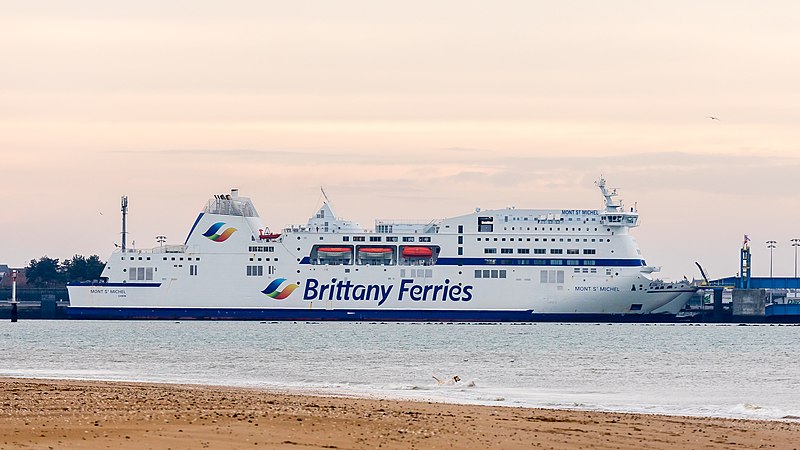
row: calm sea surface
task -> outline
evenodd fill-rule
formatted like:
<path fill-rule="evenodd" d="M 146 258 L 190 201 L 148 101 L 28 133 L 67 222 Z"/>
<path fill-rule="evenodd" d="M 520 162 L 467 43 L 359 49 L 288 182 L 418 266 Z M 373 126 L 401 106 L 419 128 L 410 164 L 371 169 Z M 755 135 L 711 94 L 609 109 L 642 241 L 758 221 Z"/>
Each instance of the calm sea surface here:
<path fill-rule="evenodd" d="M 312 393 L 502 405 L 773 419 L 800 417 L 800 326 L 779 326 L 596 324 L 474 324 L 183 322 L 24 321 L 14 324 L 4 321 L 0 323 L 0 376 L 191 383 L 254 387 Z M 444 379 L 460 376 L 460 383 L 439 385 L 432 376 Z"/>

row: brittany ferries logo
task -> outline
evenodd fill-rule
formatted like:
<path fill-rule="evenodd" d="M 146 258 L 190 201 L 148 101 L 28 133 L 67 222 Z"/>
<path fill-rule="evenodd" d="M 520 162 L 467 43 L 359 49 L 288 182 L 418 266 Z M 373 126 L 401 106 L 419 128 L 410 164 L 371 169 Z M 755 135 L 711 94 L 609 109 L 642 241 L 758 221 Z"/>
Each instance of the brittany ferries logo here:
<path fill-rule="evenodd" d="M 287 280 L 284 278 L 279 278 L 272 281 L 262 292 L 268 296 L 277 300 L 281 300 L 286 298 L 294 292 L 299 286 L 298 284 L 294 283 L 288 285 L 284 288 L 282 290 L 278 290 L 281 284 Z"/>
<path fill-rule="evenodd" d="M 227 240 L 237 229 L 232 227 L 226 228 L 223 232 L 219 233 L 219 230 L 226 224 L 223 222 L 217 222 L 210 227 L 203 235 L 213 241 L 218 242 L 223 242 Z"/>

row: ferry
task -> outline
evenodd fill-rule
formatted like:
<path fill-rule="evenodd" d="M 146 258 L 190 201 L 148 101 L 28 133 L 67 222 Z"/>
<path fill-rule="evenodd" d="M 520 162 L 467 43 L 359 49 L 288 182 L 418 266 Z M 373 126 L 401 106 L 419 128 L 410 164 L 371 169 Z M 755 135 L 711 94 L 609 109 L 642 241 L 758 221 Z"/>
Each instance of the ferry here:
<path fill-rule="evenodd" d="M 337 215 L 327 197 L 306 224 L 288 226 L 274 233 L 262 221 L 253 202 L 236 190 L 212 196 L 192 224 L 184 243 L 143 250 L 125 247 L 125 220 L 127 198 L 123 196 L 123 245 L 109 257 L 100 281 L 69 284 L 69 317 L 78 319 L 259 320 L 470 321 L 564 321 L 644 319 L 676 313 L 697 289 L 686 282 L 669 283 L 653 278 L 659 268 L 646 263 L 631 230 L 640 224 L 637 209 L 625 207 L 602 177 L 596 183 L 605 201 L 602 209 L 478 209 L 466 215 L 430 221 L 376 220 L 372 231 Z"/>

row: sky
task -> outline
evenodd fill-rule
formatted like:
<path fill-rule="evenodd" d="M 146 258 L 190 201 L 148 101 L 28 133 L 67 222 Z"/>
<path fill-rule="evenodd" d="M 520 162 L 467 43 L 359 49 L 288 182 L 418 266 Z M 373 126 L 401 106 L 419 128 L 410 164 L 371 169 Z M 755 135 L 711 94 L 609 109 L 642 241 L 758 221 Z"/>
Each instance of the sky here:
<path fill-rule="evenodd" d="M 0 11 L 0 263 L 23 267 L 32 258 L 98 254 L 105 260 L 120 240 L 120 195 L 129 196 L 129 237 L 140 249 L 155 246 L 158 234 L 180 244 L 209 196 L 236 188 L 254 201 L 265 223 L 274 229 L 307 221 L 319 204 L 322 185 L 340 215 L 372 228 L 375 219 L 435 219 L 502 207 L 570 209 L 602 208 L 602 198 L 593 183 L 602 174 L 629 205 L 637 204 L 642 225 L 633 230 L 648 264 L 662 267 L 662 278 L 701 277 L 693 262 L 700 262 L 712 278 L 736 275 L 743 234 L 751 236 L 754 276 L 769 275 L 768 239 L 777 241 L 773 262 L 775 276 L 793 276 L 795 258 L 789 239 L 800 237 L 800 4 L 795 1 L 504 1 L 480 2 L 460 0 L 385 2 L 363 0 L 274 2 L 270 1 L 5 1 Z"/>

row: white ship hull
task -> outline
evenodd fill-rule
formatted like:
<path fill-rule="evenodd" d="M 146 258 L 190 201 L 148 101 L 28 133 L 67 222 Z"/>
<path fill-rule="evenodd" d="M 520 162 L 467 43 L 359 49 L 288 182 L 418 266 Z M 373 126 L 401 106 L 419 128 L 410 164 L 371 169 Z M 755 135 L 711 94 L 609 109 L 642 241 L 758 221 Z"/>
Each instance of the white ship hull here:
<path fill-rule="evenodd" d="M 236 195 L 216 196 L 200 214 L 183 245 L 114 252 L 103 273 L 108 282 L 70 285 L 70 317 L 81 318 L 296 320 L 398 320 L 505 321 L 585 319 L 590 320 L 647 315 L 685 295 L 690 286 L 654 282 L 633 238 L 627 233 L 639 216 L 634 212 L 622 213 L 602 185 L 607 210 L 493 210 L 422 224 L 377 222 L 375 231 L 364 231 L 359 225 L 336 218 L 327 202 L 307 225 L 286 228 L 281 235 L 267 233 L 250 200 Z"/>

